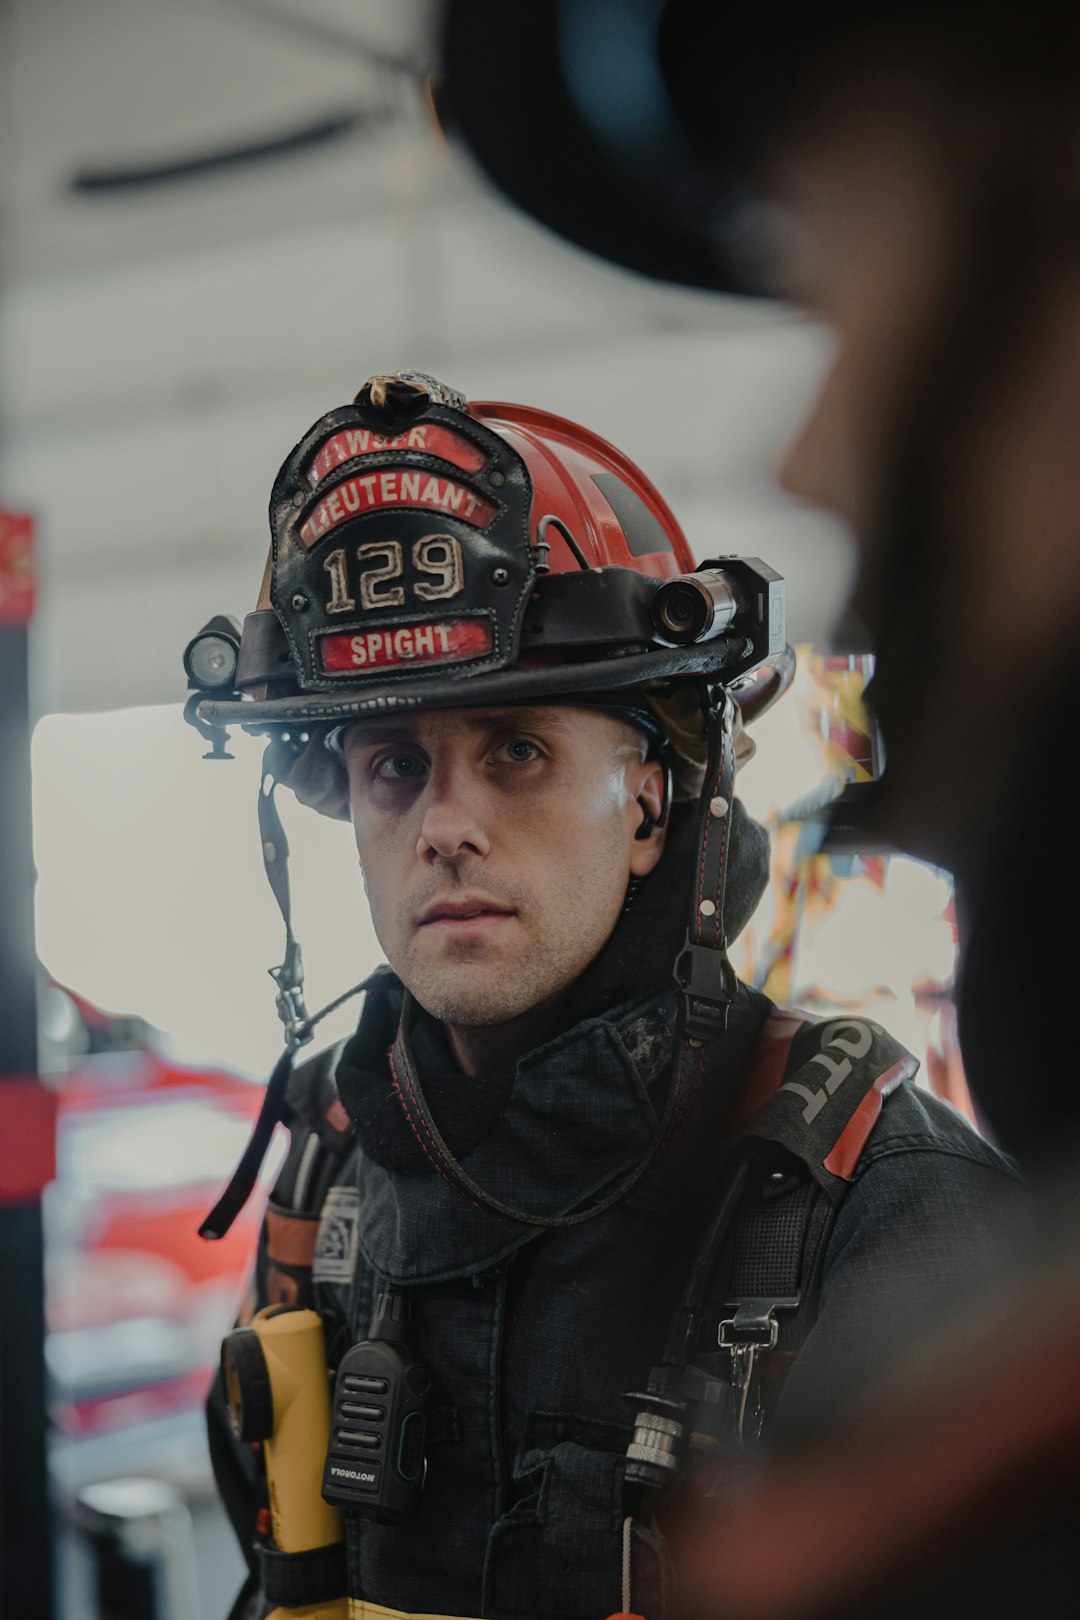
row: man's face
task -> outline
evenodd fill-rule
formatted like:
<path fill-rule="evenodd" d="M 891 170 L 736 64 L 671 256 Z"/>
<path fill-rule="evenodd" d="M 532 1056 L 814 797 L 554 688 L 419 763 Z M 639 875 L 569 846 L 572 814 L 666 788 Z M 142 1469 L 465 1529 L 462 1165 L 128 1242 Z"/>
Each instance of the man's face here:
<path fill-rule="evenodd" d="M 659 814 L 663 778 L 658 764 L 644 761 L 644 737 L 633 728 L 597 710 L 556 707 L 465 709 L 357 721 L 344 734 L 352 821 L 376 934 L 391 965 L 422 1007 L 451 1026 L 501 1025 L 555 1000 L 599 954 L 620 915 L 630 875 L 645 875 L 660 857 L 662 836 L 637 841 L 642 797 L 654 815 Z"/>

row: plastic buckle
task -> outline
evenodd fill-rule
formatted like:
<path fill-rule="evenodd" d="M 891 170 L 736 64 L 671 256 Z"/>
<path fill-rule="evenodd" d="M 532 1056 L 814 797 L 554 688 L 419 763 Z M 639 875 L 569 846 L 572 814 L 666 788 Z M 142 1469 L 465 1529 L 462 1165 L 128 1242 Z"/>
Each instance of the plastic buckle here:
<path fill-rule="evenodd" d="M 284 964 L 268 970 L 278 987 L 276 1009 L 284 1029 L 286 1047 L 292 1052 L 314 1039 L 303 991 L 303 970 L 300 946 L 294 941 L 288 948 Z"/>
<path fill-rule="evenodd" d="M 726 1030 L 730 1003 L 737 991 L 737 979 L 725 950 L 719 947 L 697 943 L 691 939 L 689 930 L 676 962 L 676 972 L 685 1005 L 684 1032 L 689 1039 L 703 1041 L 714 1039 Z"/>
<path fill-rule="evenodd" d="M 701 701 L 702 713 L 707 729 L 719 724 L 724 731 L 733 732 L 735 723 L 736 701 L 732 691 L 727 685 L 709 685 L 703 691 Z"/>

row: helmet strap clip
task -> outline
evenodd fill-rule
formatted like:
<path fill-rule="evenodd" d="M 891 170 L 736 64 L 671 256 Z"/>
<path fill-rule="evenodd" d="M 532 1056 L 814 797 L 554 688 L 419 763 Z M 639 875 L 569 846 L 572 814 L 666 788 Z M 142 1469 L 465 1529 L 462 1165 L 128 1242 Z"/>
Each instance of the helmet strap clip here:
<path fill-rule="evenodd" d="M 197 713 L 198 705 L 209 696 L 217 695 L 201 690 L 192 691 L 187 701 L 183 713 L 184 720 L 195 728 L 203 739 L 210 744 L 210 750 L 201 757 L 205 759 L 220 759 L 231 760 L 236 757 L 228 751 L 229 734 L 226 728 L 204 721 Z"/>
<path fill-rule="evenodd" d="M 709 745 L 698 827 L 698 859 L 695 864 L 694 887 L 686 938 L 675 964 L 675 975 L 682 997 L 682 1038 L 696 1046 L 717 1038 L 725 1032 L 729 1006 L 737 990 L 737 979 L 728 957 L 724 913 L 730 834 L 730 821 L 735 772 L 734 727 L 736 705 L 729 691 L 722 690 L 719 696 L 707 683 L 702 683 L 699 694 L 706 725 Z"/>
<path fill-rule="evenodd" d="M 301 948 L 292 931 L 288 865 L 289 846 L 273 795 L 278 782 L 273 771 L 275 741 L 270 741 L 264 755 L 259 800 L 259 821 L 264 867 L 285 924 L 286 944 L 283 964 L 268 971 L 278 986 L 277 1011 L 285 1032 L 285 1048 L 274 1067 L 250 1139 L 225 1189 L 200 1227 L 198 1234 L 209 1241 L 224 1237 L 252 1193 L 277 1123 L 282 1119 L 295 1052 L 313 1039 L 315 1026 L 353 996 L 368 989 L 384 970 L 379 968 L 313 1015 L 308 1012 L 303 992 L 303 969 Z"/>
<path fill-rule="evenodd" d="M 261 847 L 266 875 L 284 921 L 286 937 L 283 963 L 268 970 L 278 987 L 276 1002 L 278 1015 L 284 1028 L 286 1047 L 291 1053 L 312 1039 L 312 1031 L 303 991 L 303 964 L 301 946 L 293 934 L 291 922 L 291 899 L 288 868 L 289 845 L 274 797 L 277 781 L 273 771 L 275 744 L 272 740 L 265 751 L 258 806 Z"/>

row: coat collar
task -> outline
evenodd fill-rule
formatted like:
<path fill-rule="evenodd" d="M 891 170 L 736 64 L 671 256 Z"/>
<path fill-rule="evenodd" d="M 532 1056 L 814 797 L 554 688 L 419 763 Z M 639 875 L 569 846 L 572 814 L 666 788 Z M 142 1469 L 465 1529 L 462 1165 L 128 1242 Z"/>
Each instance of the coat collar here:
<path fill-rule="evenodd" d="M 459 1156 L 472 1178 L 497 1198 L 534 1213 L 563 1214 L 582 1205 L 628 1173 L 652 1142 L 659 1127 L 668 1082 L 676 1016 L 675 996 L 667 992 L 586 1020 L 523 1057 L 516 1066 L 504 1102 L 485 1133 Z M 377 1097 L 394 1108 L 404 1132 L 410 1129 L 394 1094 L 393 1049 L 369 1048 L 364 1066 L 355 1061 L 338 1076 L 342 1101 L 359 1126 L 354 1168 L 360 1248 L 375 1271 L 395 1285 L 437 1282 L 482 1273 L 506 1259 L 541 1232 L 478 1206 L 441 1173 L 427 1144 L 406 1167 L 382 1146 L 380 1163 L 365 1147 L 365 1098 Z M 744 991 L 733 1006 L 731 1026 L 720 1048 L 731 1057 L 723 1072 L 738 1075 L 763 1013 L 762 998 Z M 434 1115 L 439 1104 L 423 1074 Z M 473 1084 L 467 1077 L 455 1076 L 458 1087 Z M 720 1078 L 710 1075 L 710 1091 Z"/>

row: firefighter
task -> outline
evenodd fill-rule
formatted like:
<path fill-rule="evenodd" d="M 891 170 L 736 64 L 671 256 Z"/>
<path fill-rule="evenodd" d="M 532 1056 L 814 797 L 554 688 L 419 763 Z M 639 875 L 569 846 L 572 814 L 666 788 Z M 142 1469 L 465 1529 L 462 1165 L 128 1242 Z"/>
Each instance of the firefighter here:
<path fill-rule="evenodd" d="M 422 373 L 377 376 L 308 431 L 286 459 L 270 496 L 271 551 L 258 604 L 238 637 L 216 619 L 188 647 L 191 718 L 214 744 L 236 723 L 269 739 L 259 801 L 264 860 L 286 924 L 287 958 L 275 972 L 287 1041 L 249 1150 L 203 1230 L 218 1237 L 251 1189 L 269 1132 L 284 1118 L 292 1144 L 268 1206 L 250 1315 L 229 1340 L 209 1413 L 217 1481 L 252 1567 L 235 1612 L 392 1613 L 596 1620 L 630 1610 L 661 1620 L 672 1604 L 663 1516 L 703 1454 L 745 1455 L 765 1434 L 793 1434 L 848 1400 L 867 1368 L 885 1365 L 897 1321 L 910 1308 L 943 1309 L 994 1262 L 993 1217 L 1012 1203 L 1011 1166 L 950 1109 L 912 1084 L 917 1064 L 883 1029 L 861 1018 L 817 1024 L 777 1009 L 733 976 L 726 952 L 767 882 L 768 841 L 734 794 L 743 727 L 788 679 L 781 580 L 760 560 L 721 556 L 697 567 L 672 512 L 638 468 L 588 430 L 534 408 L 472 401 Z M 283 783 L 320 813 L 351 819 L 384 966 L 368 978 L 357 1033 L 338 1046 L 293 1063 L 315 1021 L 305 1008 L 275 791 Z M 321 1503 L 294 1537 L 283 1504 L 303 1476 Z M 331 1393 L 306 1361 L 283 1362 L 298 1341 L 323 1345 Z"/>

